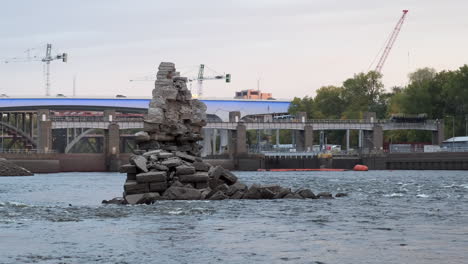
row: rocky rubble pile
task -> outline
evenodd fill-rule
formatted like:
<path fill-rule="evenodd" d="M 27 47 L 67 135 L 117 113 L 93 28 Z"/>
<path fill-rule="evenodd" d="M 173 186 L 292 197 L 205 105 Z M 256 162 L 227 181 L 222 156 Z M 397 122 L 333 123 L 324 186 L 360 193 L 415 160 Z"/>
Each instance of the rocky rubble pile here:
<path fill-rule="evenodd" d="M 260 185 L 254 184 L 249 187 L 239 181 L 235 175 L 219 166 L 212 166 L 199 158 L 179 151 L 171 152 L 160 150 L 153 150 L 131 158 L 130 163 L 121 167 L 121 173 L 127 173 L 127 178 L 124 188 L 125 201 L 130 204 L 152 203 L 158 200 L 200 200 L 204 199 L 213 200 L 236 199 L 302 199 L 333 198 L 330 193 L 320 193 L 316 195 L 309 189 L 300 189 L 294 192 L 289 188 L 285 188 L 278 185 Z"/>
<path fill-rule="evenodd" d="M 235 199 L 275 199 L 290 198 L 295 199 L 314 198 L 333 198 L 330 193 L 320 193 L 316 196 L 310 189 L 301 189 L 294 192 L 278 185 L 270 185 L 262 186 L 255 184 L 249 187 L 239 181 L 235 175 L 219 166 L 212 166 L 201 159 L 200 154 L 201 146 L 196 142 L 202 139 L 201 130 L 206 123 L 206 106 L 201 102 L 192 98 L 191 94 L 186 85 L 187 79 L 179 76 L 173 63 L 163 62 L 159 66 L 152 99 L 149 108 L 143 131 L 136 133 L 136 140 L 138 149 L 130 159 L 130 163 L 122 166 L 119 172 L 128 174 L 124 187 L 124 198 L 115 198 L 109 201 L 103 201 L 103 203 L 127 204 L 149 204 L 159 200 L 198 200 L 205 199 L 212 200 Z"/>

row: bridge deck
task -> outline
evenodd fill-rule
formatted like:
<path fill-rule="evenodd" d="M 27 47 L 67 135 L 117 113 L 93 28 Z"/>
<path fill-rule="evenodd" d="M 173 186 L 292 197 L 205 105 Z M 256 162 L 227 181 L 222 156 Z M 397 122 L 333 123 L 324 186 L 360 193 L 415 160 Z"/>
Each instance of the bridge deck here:
<path fill-rule="evenodd" d="M 437 122 L 431 120 L 423 123 L 398 123 L 382 120 L 375 122 L 371 122 L 364 120 L 310 120 L 306 122 L 290 122 L 281 121 L 267 122 L 244 122 L 240 123 L 234 122 L 208 122 L 205 128 L 235 130 L 239 124 L 245 125 L 247 130 L 266 129 L 275 129 L 304 130 L 304 126 L 310 126 L 315 130 L 373 130 L 375 125 L 382 126 L 382 130 L 418 130 L 437 131 Z M 104 117 L 51 117 L 53 129 L 66 128 L 85 128 L 106 129 L 111 122 L 104 119 Z M 119 124 L 120 129 L 132 129 L 143 128 L 143 118 L 135 117 L 137 118 L 118 118 L 113 121 Z"/>

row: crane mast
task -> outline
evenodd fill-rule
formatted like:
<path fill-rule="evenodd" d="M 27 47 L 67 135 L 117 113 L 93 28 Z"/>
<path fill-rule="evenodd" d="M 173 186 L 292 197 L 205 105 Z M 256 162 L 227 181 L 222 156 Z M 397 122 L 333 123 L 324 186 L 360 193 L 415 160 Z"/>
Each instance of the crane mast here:
<path fill-rule="evenodd" d="M 408 10 L 403 10 L 403 13 L 401 17 L 397 23 L 390 37 L 387 42 L 384 50 L 382 56 L 381 56 L 375 69 L 375 71 L 381 73 L 384 64 L 393 46 L 405 20 Z"/>
<path fill-rule="evenodd" d="M 68 58 L 68 54 L 64 53 L 56 55 L 52 55 L 52 44 L 47 44 L 46 49 L 46 53 L 44 57 L 42 58 L 38 58 L 38 56 L 35 56 L 31 57 L 30 51 L 34 49 L 28 49 L 26 50 L 27 56 L 26 58 L 20 58 L 16 57 L 11 59 L 8 59 L 3 62 L 7 63 L 16 62 L 21 62 L 40 61 L 44 63 L 45 90 L 45 94 L 46 96 L 50 96 L 50 88 L 51 84 L 50 77 L 50 63 L 55 60 L 62 60 L 62 62 L 67 62 Z"/>
<path fill-rule="evenodd" d="M 198 88 L 197 93 L 198 97 L 204 96 L 203 95 L 203 88 L 204 70 L 204 64 L 200 64 L 197 80 L 198 82 Z"/>
<path fill-rule="evenodd" d="M 51 87 L 50 78 L 50 63 L 51 61 L 60 59 L 64 62 L 67 62 L 68 57 L 67 53 L 60 54 L 55 56 L 52 56 L 52 44 L 47 44 L 46 51 L 46 53 L 45 57 L 40 60 L 45 63 L 45 82 L 46 96 L 50 96 L 50 85 Z"/>

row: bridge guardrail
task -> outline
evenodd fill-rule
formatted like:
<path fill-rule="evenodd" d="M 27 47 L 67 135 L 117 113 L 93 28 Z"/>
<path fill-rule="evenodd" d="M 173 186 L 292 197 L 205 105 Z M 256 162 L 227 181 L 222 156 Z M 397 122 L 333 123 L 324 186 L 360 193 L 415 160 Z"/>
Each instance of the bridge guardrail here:
<path fill-rule="evenodd" d="M 85 116 L 87 117 L 79 116 L 51 116 L 50 119 L 51 121 L 60 122 L 110 122 L 106 120 L 105 120 L 104 116 Z M 113 119 L 113 121 L 118 122 L 142 122 L 144 119 L 144 117 L 118 117 L 118 116 Z"/>
<path fill-rule="evenodd" d="M 38 153 L 43 154 L 48 154 L 57 153 L 57 151 L 55 150 L 51 150 L 45 151 L 37 149 L 1 149 L 0 147 L 0 153 L 20 154 L 34 154 Z"/>

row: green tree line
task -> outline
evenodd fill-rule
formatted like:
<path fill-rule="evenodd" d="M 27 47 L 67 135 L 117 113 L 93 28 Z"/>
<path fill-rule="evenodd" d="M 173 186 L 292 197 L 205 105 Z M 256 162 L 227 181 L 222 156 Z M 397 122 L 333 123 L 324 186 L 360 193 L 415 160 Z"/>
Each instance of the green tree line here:
<path fill-rule="evenodd" d="M 409 79 L 408 85 L 401 87 L 392 87 L 389 91 L 385 91 L 381 74 L 374 71 L 366 73 L 359 73 L 344 81 L 341 86 L 323 86 L 316 91 L 315 97 L 306 96 L 302 98 L 295 97 L 291 103 L 289 109 L 289 114 L 295 114 L 299 112 L 306 112 L 309 119 L 361 119 L 364 112 L 375 112 L 379 119 L 387 119 L 393 114 L 427 114 L 428 119 L 444 119 L 446 137 L 453 135 L 458 136 L 467 135 L 466 127 L 468 115 L 468 65 L 465 65 L 454 71 L 437 71 L 431 68 L 422 68 L 408 75 Z M 385 140 L 395 142 L 430 142 L 431 136 L 430 132 L 420 131 L 393 131 L 385 133 Z M 331 136 L 337 143 L 342 142 L 343 132 L 332 132 Z"/>

